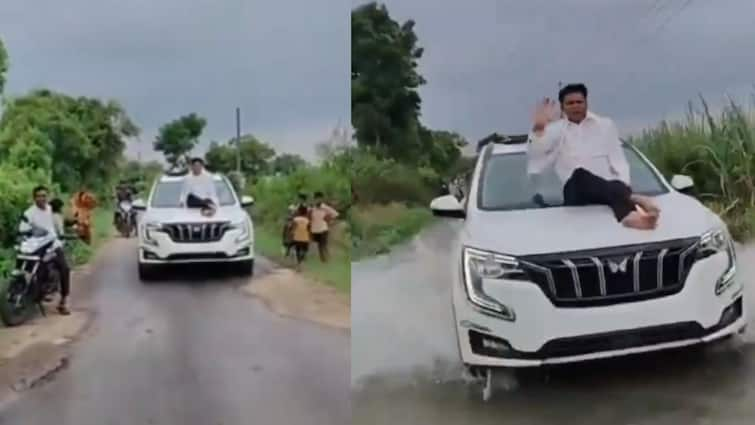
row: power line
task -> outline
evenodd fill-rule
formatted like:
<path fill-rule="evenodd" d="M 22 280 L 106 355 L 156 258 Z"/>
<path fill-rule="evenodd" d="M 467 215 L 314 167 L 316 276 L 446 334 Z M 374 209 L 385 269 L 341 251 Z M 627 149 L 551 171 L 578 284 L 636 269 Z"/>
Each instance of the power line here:
<path fill-rule="evenodd" d="M 667 18 L 656 30 L 653 34 L 656 35 L 660 35 L 663 31 L 670 23 L 684 12 L 695 0 L 685 0 L 679 9 L 677 9 L 676 13 L 673 13 L 667 17 Z"/>

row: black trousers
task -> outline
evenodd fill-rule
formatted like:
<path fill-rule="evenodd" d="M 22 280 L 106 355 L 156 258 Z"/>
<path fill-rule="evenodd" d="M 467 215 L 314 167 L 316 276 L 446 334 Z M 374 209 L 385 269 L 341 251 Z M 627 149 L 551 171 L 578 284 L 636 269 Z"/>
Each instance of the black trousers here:
<path fill-rule="evenodd" d="M 186 204 L 188 208 L 212 208 L 215 204 L 209 199 L 203 199 L 193 194 L 189 194 L 187 198 Z"/>
<path fill-rule="evenodd" d="M 70 268 L 67 262 L 63 248 L 56 249 L 56 254 L 54 259 L 54 263 L 58 270 L 60 274 L 60 293 L 61 297 L 67 297 L 70 293 Z"/>
<path fill-rule="evenodd" d="M 309 242 L 293 241 L 293 247 L 295 250 L 296 259 L 299 264 L 303 263 L 306 258 L 307 253 L 309 248 Z"/>
<path fill-rule="evenodd" d="M 621 221 L 635 209 L 635 204 L 630 198 L 632 194 L 631 188 L 621 181 L 617 180 L 608 181 L 582 168 L 577 168 L 564 185 L 563 192 L 564 203 L 566 206 L 607 205 L 612 209 L 617 221 Z"/>
<path fill-rule="evenodd" d="M 317 233 L 312 233 L 312 237 L 313 241 L 317 244 L 320 257 L 324 262 L 327 258 L 328 250 L 328 239 L 329 231 Z"/>

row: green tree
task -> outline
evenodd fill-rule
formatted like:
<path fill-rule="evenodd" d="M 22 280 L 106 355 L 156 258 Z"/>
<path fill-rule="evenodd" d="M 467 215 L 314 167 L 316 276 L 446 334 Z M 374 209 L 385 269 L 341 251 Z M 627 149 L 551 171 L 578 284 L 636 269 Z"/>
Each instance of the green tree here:
<path fill-rule="evenodd" d="M 301 156 L 293 154 L 289 154 L 280 154 L 273 159 L 271 165 L 271 171 L 274 173 L 278 173 L 288 175 L 301 168 L 305 167 L 308 163 Z"/>
<path fill-rule="evenodd" d="M 205 155 L 205 159 L 208 169 L 212 171 L 226 174 L 236 169 L 236 149 L 226 144 L 221 144 L 216 141 L 212 141 Z"/>
<path fill-rule="evenodd" d="M 352 124 L 356 131 L 355 135 L 359 145 L 375 147 L 395 159 L 414 161 L 420 152 L 420 141 L 418 124 L 421 102 L 417 89 L 426 82 L 417 70 L 418 62 L 423 53 L 414 30 L 415 23 L 411 20 L 401 24 L 393 20 L 385 6 L 373 2 L 354 9 L 351 16 L 352 40 L 351 44 L 352 70 Z"/>
<path fill-rule="evenodd" d="M 163 173 L 163 164 L 157 161 L 141 162 L 135 160 L 131 160 L 124 163 L 120 172 L 120 178 L 135 185 L 138 191 L 143 194 L 143 192 L 149 189 L 153 180 Z"/>
<path fill-rule="evenodd" d="M 207 123 L 206 119 L 201 117 L 194 113 L 183 116 L 162 126 L 158 131 L 157 137 L 154 143 L 155 150 L 163 153 L 167 162 L 173 166 L 177 165 L 180 159 L 190 152 L 196 145 Z"/>
<path fill-rule="evenodd" d="M 37 90 L 9 102 L 0 121 L 0 158 L 6 158 L 16 166 L 32 169 L 50 169 L 53 180 L 61 185 L 62 189 L 68 191 L 78 190 L 84 187 L 96 189 L 112 183 L 123 157 L 127 138 L 138 135 L 138 129 L 128 117 L 122 107 L 115 102 L 103 102 L 97 99 L 82 97 L 76 98 L 47 90 Z"/>
<path fill-rule="evenodd" d="M 275 155 L 274 149 L 267 144 L 260 141 L 252 135 L 243 135 L 240 141 L 240 145 L 238 149 L 241 159 L 241 170 L 244 175 L 251 176 L 258 176 L 270 172 L 271 166 L 270 161 Z M 236 170 L 237 158 L 237 149 L 235 137 L 224 144 L 216 142 L 212 142 L 205 156 L 208 168 L 213 171 L 227 174 Z"/>
<path fill-rule="evenodd" d="M 9 67 L 9 63 L 8 54 L 3 42 L 0 38 L 0 97 L 4 93 L 4 89 L 6 81 L 6 75 Z"/>
<path fill-rule="evenodd" d="M 419 130 L 423 149 L 422 164 L 428 166 L 437 171 L 440 177 L 449 178 L 454 176 L 456 164 L 461 158 L 461 148 L 468 145 L 468 143 L 465 138 L 457 133 L 441 130 L 433 130 L 423 127 Z"/>

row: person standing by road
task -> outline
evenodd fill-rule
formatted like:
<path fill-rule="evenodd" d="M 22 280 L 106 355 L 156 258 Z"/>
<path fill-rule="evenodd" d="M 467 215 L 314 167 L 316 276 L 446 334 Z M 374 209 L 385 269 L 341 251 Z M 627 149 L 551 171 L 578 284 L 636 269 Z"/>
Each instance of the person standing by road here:
<path fill-rule="evenodd" d="M 309 211 L 305 206 L 300 206 L 297 211 L 295 216 L 292 220 L 291 233 L 291 238 L 296 257 L 296 265 L 297 271 L 301 271 L 301 266 L 306 257 L 309 247 L 311 241 Z"/>
<path fill-rule="evenodd" d="M 316 192 L 314 196 L 314 203 L 310 210 L 311 227 L 312 239 L 317 243 L 321 262 L 328 262 L 328 249 L 329 223 L 338 217 L 338 212 L 324 202 L 324 196 L 322 192 Z"/>

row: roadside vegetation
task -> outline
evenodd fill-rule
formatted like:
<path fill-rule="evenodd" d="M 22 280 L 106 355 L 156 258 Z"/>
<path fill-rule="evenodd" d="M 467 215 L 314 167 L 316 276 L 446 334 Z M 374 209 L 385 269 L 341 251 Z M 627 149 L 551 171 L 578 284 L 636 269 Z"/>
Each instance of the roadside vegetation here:
<path fill-rule="evenodd" d="M 471 163 L 463 159 L 460 150 L 469 143 L 456 132 L 431 129 L 420 122 L 421 100 L 418 90 L 426 81 L 417 68 L 424 51 L 419 45 L 414 29 L 415 23 L 411 20 L 401 24 L 392 19 L 386 7 L 377 3 L 369 3 L 353 9 L 351 14 L 352 124 L 356 131 L 357 146 L 349 153 L 352 161 L 351 180 L 355 203 L 351 217 L 352 229 L 353 259 L 388 252 L 391 246 L 409 239 L 432 220 L 427 206 L 433 197 L 438 195 L 442 184 L 447 183 L 467 170 Z"/>
<path fill-rule="evenodd" d="M 686 119 L 676 122 L 663 122 L 631 140 L 640 147 L 668 178 L 676 174 L 686 174 L 694 179 L 696 196 L 724 218 L 734 237 L 741 242 L 755 236 L 755 117 L 752 112 L 731 99 L 718 115 L 711 112 L 707 102 L 701 98 L 698 104 L 690 103 Z"/>
<path fill-rule="evenodd" d="M 302 268 L 303 273 L 319 281 L 329 284 L 346 293 L 350 292 L 351 274 L 350 223 L 348 219 L 350 214 L 351 192 L 348 178 L 339 163 L 341 153 L 333 152 L 325 155 L 321 162 L 315 165 L 302 161 L 290 169 L 266 174 L 255 178 L 253 183 L 248 185 L 248 192 L 256 199 L 252 212 L 254 218 L 257 249 L 264 256 L 286 266 L 294 266 L 293 258 L 286 258 L 282 242 L 283 227 L 287 216 L 289 205 L 296 203 L 298 193 L 306 193 L 311 197 L 317 191 L 324 192 L 325 202 L 338 211 L 340 216 L 331 226 L 329 241 L 330 257 L 328 263 L 322 263 L 318 256 L 316 244 L 312 244 L 307 259 Z"/>
<path fill-rule="evenodd" d="M 118 102 L 66 94 L 46 89 L 37 89 L 25 94 L 9 97 L 4 96 L 4 88 L 11 62 L 0 38 L 0 96 L 2 100 L 2 114 L 0 118 L 0 217 L 0 295 L 13 259 L 13 247 L 20 215 L 32 203 L 32 189 L 38 185 L 44 185 L 51 189 L 51 196 L 64 200 L 70 210 L 70 194 L 83 190 L 94 193 L 100 202 L 94 213 L 92 246 L 78 241 L 71 241 L 67 246 L 70 263 L 81 264 L 89 260 L 99 243 L 110 234 L 112 211 L 108 197 L 123 168 L 126 140 L 140 133 Z"/>
<path fill-rule="evenodd" d="M 459 150 L 468 143 L 455 133 L 427 129 L 420 121 L 421 99 L 417 90 L 426 82 L 416 69 L 424 51 L 414 31 L 415 22 L 411 20 L 401 23 L 394 21 L 384 5 L 374 2 L 352 9 L 352 119 L 360 152 L 354 154 L 353 188 L 355 195 L 353 230 L 354 259 L 388 251 L 393 244 L 405 241 L 431 220 L 427 206 L 440 184 L 468 172 L 474 164 L 459 155 Z M 724 218 L 735 238 L 741 241 L 755 237 L 755 113 L 730 99 L 721 112 L 713 113 L 702 97 L 697 103 L 691 101 L 686 119 L 675 122 L 663 122 L 630 139 L 670 178 L 673 174 L 687 174 L 695 180 L 697 197 Z"/>

